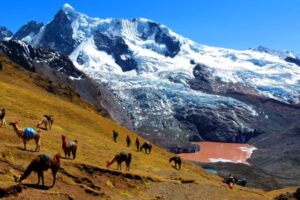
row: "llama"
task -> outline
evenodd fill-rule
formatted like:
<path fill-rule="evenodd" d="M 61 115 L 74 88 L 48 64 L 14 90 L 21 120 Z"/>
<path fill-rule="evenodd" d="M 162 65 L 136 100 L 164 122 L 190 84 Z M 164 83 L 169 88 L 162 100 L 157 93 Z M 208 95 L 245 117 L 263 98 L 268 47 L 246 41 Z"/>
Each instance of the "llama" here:
<path fill-rule="evenodd" d="M 6 127 L 6 110 L 3 108 L 0 113 L 0 127 L 3 127 L 1 126 Z"/>
<path fill-rule="evenodd" d="M 113 131 L 113 139 L 116 144 L 117 142 L 117 138 L 119 134 L 117 134 L 119 133 L 114 130 Z"/>
<path fill-rule="evenodd" d="M 54 120 L 53 115 L 44 115 L 42 120 L 38 122 L 40 123 L 37 124 L 37 128 L 42 128 L 41 125 L 44 125 L 44 128 L 42 129 L 48 130 L 48 126 L 49 126 L 49 130 L 51 130 L 52 126 L 52 125 L 54 122 Z"/>
<path fill-rule="evenodd" d="M 56 179 L 56 175 L 60 167 L 60 156 L 61 155 L 57 154 L 51 159 L 49 155 L 45 154 L 41 154 L 31 161 L 31 162 L 28 166 L 23 175 L 19 178 L 18 182 L 21 182 L 29 176 L 33 171 L 37 173 L 38 175 L 38 181 L 37 185 L 41 184 L 40 183 L 40 179 L 42 182 L 42 186 L 44 186 L 44 171 L 46 171 L 50 168 L 52 172 L 52 175 L 53 179 L 51 187 L 52 187 L 55 185 Z"/>
<path fill-rule="evenodd" d="M 141 153 L 143 149 L 145 149 L 145 153 L 148 154 L 150 154 L 152 149 L 152 144 L 149 142 L 144 142 L 144 143 L 140 148 Z"/>
<path fill-rule="evenodd" d="M 115 155 L 113 159 L 111 161 L 107 161 L 107 163 L 106 167 L 108 167 L 114 163 L 116 160 L 117 162 L 117 170 L 121 170 L 121 165 L 123 161 L 126 163 L 126 171 L 129 171 L 130 170 L 130 166 L 132 158 L 132 157 L 131 153 L 127 153 L 122 151 L 123 152 L 119 152 L 121 153 Z"/>
<path fill-rule="evenodd" d="M 16 133 L 18 137 L 22 138 L 25 150 L 27 149 L 26 147 L 26 143 L 31 140 L 34 139 L 35 143 L 36 143 L 36 147 L 35 151 L 39 152 L 38 151 L 40 150 L 41 140 L 40 134 L 41 130 L 39 129 L 38 128 L 37 133 L 33 128 L 29 128 L 21 129 L 18 127 L 19 122 L 17 121 L 13 122 L 10 122 L 9 125 L 11 125 Z"/>
<path fill-rule="evenodd" d="M 140 149 L 140 142 L 138 138 L 136 138 L 135 143 L 138 153 Z"/>
<path fill-rule="evenodd" d="M 178 156 L 174 156 L 169 159 L 169 162 L 170 164 L 173 160 L 175 164 L 175 168 L 179 170 L 181 169 L 181 162 L 182 162 L 180 157 Z M 177 167 L 178 165 L 178 169 Z"/>
<path fill-rule="evenodd" d="M 64 135 L 60 136 L 62 137 L 62 148 L 64 152 L 65 156 L 65 158 L 70 158 L 70 157 L 71 152 L 74 160 L 76 157 L 77 147 L 78 141 L 76 140 L 71 141 L 67 144 L 66 140 L 66 136 Z"/>
<path fill-rule="evenodd" d="M 129 147 L 131 143 L 131 140 L 129 136 L 127 134 L 126 141 L 127 147 Z"/>

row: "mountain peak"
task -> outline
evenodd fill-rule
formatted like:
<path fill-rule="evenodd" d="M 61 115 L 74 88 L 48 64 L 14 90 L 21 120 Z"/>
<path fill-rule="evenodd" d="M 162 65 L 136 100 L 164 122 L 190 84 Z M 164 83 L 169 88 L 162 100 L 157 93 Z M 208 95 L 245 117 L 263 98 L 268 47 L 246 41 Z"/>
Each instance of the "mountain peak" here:
<path fill-rule="evenodd" d="M 12 32 L 5 27 L 4 26 L 0 26 L 0 40 L 2 40 L 10 37 L 14 34 Z"/>
<path fill-rule="evenodd" d="M 75 10 L 70 4 L 66 3 L 62 6 L 61 10 L 68 11 L 75 11 Z"/>
<path fill-rule="evenodd" d="M 59 10 L 57 14 L 59 15 L 57 16 L 61 16 L 61 14 L 63 14 L 67 16 L 70 21 L 71 19 L 71 21 L 75 19 L 80 15 L 82 14 L 78 12 L 70 5 L 71 4 L 65 3 L 60 10 Z"/>

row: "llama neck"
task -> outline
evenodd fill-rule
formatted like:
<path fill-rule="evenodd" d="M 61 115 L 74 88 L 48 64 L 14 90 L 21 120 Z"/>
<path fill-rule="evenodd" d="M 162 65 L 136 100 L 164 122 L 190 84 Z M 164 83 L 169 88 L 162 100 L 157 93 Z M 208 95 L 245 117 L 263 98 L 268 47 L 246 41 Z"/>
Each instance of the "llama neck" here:
<path fill-rule="evenodd" d="M 62 138 L 62 143 L 63 147 L 66 147 L 67 146 L 65 137 L 63 140 Z"/>
<path fill-rule="evenodd" d="M 60 158 L 56 156 L 54 156 L 52 160 L 52 165 L 56 166 L 57 167 L 61 166 L 60 165 Z"/>
<path fill-rule="evenodd" d="M 23 136 L 23 132 L 19 129 L 17 125 L 14 125 L 13 127 L 16 133 L 19 137 L 22 137 Z"/>

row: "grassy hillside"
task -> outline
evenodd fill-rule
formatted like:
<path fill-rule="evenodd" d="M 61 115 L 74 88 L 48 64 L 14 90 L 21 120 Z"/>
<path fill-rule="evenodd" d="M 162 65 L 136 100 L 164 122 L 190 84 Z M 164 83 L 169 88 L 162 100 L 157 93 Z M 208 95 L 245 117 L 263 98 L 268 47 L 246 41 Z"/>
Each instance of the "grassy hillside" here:
<path fill-rule="evenodd" d="M 112 121 L 101 116 L 95 107 L 82 100 L 77 95 L 61 95 L 66 94 L 63 89 L 61 93 L 55 95 L 48 92 L 44 84 L 36 84 L 36 81 L 47 83 L 47 81 L 25 71 L 1 55 L 2 70 L 0 70 L 0 108 L 5 107 L 7 111 L 7 122 L 20 119 L 20 128 L 34 127 L 45 113 L 53 114 L 55 118 L 54 124 L 51 131 L 42 131 L 42 140 L 41 153 L 48 153 L 52 155 L 58 152 L 63 154 L 61 147 L 61 134 L 65 134 L 70 139 L 76 139 L 80 142 L 76 161 L 62 159 L 62 168 L 58 174 L 58 181 L 53 189 L 37 188 L 29 184 L 37 181 L 36 175 L 32 175 L 21 185 L 17 185 L 14 181 L 14 177 L 20 175 L 29 163 L 38 153 L 22 150 L 23 146 L 21 139 L 17 137 L 11 127 L 0 128 L 0 189 L 0 195 L 8 195 L 7 199 L 81 199 L 241 199 L 269 199 L 263 191 L 245 188 L 236 187 L 232 190 L 222 183 L 221 178 L 209 174 L 191 162 L 184 162 L 181 172 L 176 170 L 167 162 L 172 154 L 155 146 L 152 153 L 148 155 L 136 151 L 133 145 L 129 149 L 125 145 L 125 138 L 128 134 L 134 142 L 137 135 Z M 123 150 L 133 153 L 133 158 L 130 173 L 125 173 L 125 165 L 122 172 L 116 171 L 116 164 L 107 169 L 105 165 L 116 153 Z M 112 130 L 117 130 L 119 134 L 118 143 L 114 143 L 112 139 Z M 46 185 L 50 185 L 52 179 L 49 172 L 45 173 Z M 36 147 L 32 140 L 27 146 L 30 151 Z M 141 137 L 139 141 L 144 141 Z"/>

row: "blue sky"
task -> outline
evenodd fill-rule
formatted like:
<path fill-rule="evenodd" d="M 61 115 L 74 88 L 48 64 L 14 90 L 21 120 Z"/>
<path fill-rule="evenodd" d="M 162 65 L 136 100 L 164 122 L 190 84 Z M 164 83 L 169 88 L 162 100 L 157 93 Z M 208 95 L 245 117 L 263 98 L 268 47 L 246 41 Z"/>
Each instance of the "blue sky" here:
<path fill-rule="evenodd" d="M 1 0 L 0 25 L 4 25 L 14 32 L 22 25 L 32 19 L 43 22 L 49 22 L 64 3 L 68 3 L 81 12 L 93 17 L 108 18 L 126 18 L 141 17 L 148 18 L 166 25 L 176 32 L 201 44 L 237 49 L 245 49 L 262 45 L 272 48 L 290 50 L 300 53 L 300 0 L 104 0 L 19 0 Z"/>

